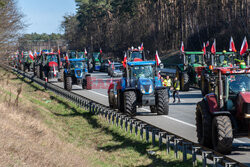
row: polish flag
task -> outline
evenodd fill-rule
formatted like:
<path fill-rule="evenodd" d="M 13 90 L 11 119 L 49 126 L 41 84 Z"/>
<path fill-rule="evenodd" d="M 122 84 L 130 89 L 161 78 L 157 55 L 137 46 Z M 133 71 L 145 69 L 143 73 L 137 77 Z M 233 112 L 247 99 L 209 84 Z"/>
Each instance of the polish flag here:
<path fill-rule="evenodd" d="M 242 44 L 240 52 L 240 55 L 243 55 L 248 49 L 248 45 L 246 37 L 245 37 Z"/>
<path fill-rule="evenodd" d="M 58 54 L 60 57 L 60 48 L 58 48 Z"/>
<path fill-rule="evenodd" d="M 158 51 L 156 51 L 155 57 L 157 65 L 158 67 L 161 62 L 160 57 L 159 59 Z"/>
<path fill-rule="evenodd" d="M 37 53 L 35 49 L 34 53 L 34 57 L 37 57 Z"/>
<path fill-rule="evenodd" d="M 100 50 L 100 54 L 102 54 L 103 53 L 101 47 Z"/>
<path fill-rule="evenodd" d="M 209 41 L 207 41 L 206 46 L 207 48 L 209 45 Z"/>
<path fill-rule="evenodd" d="M 215 38 L 213 44 L 211 48 L 211 52 L 212 54 L 216 54 L 216 43 Z"/>
<path fill-rule="evenodd" d="M 206 46 L 204 42 L 203 43 L 203 49 L 202 50 L 204 54 L 203 55 L 207 54 L 206 53 Z"/>
<path fill-rule="evenodd" d="M 142 42 L 140 49 L 140 51 L 143 51 L 144 49 L 143 43 Z"/>
<path fill-rule="evenodd" d="M 34 56 L 32 52 L 30 50 L 29 53 L 29 57 L 33 60 L 34 60 Z"/>
<path fill-rule="evenodd" d="M 123 63 L 123 67 L 126 68 L 127 58 L 127 56 L 125 52 Z"/>
<path fill-rule="evenodd" d="M 84 54 L 87 55 L 87 51 L 85 47 L 85 51 Z"/>
<path fill-rule="evenodd" d="M 182 40 L 180 51 L 183 53 L 184 53 L 184 44 Z"/>
<path fill-rule="evenodd" d="M 21 54 L 23 58 L 23 50 L 21 53 Z"/>
<path fill-rule="evenodd" d="M 235 44 L 234 43 L 233 38 L 231 36 L 230 43 L 229 51 L 236 52 Z"/>
<path fill-rule="evenodd" d="M 111 64 L 111 62 L 112 61 L 108 60 L 108 64 Z"/>
<path fill-rule="evenodd" d="M 113 71 L 115 68 L 114 63 L 113 61 L 112 67 Z"/>

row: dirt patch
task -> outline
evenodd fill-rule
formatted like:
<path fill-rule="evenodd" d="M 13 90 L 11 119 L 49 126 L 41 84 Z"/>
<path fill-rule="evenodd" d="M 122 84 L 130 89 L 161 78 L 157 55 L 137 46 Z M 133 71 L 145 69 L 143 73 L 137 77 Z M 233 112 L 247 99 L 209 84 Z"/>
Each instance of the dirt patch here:
<path fill-rule="evenodd" d="M 86 162 L 87 157 L 84 156 L 84 152 L 72 145 L 68 143 L 63 142 L 48 129 L 38 118 L 38 117 L 31 114 L 31 109 L 21 111 L 14 110 L 16 109 L 6 107 L 6 105 L 0 104 L 0 158 L 0 166 L 90 166 Z"/>

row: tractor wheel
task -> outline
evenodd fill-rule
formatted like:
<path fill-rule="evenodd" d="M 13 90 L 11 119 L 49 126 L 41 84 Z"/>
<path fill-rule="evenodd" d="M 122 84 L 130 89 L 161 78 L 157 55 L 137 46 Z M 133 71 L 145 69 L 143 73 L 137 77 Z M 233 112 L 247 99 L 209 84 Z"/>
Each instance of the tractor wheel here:
<path fill-rule="evenodd" d="M 231 121 L 229 117 L 227 116 L 215 116 L 212 123 L 212 138 L 213 148 L 217 151 L 223 154 L 227 154 L 231 153 L 232 147 L 233 137 L 233 133 Z"/>
<path fill-rule="evenodd" d="M 108 94 L 109 106 L 112 110 L 114 107 L 114 105 L 111 99 L 110 94 Z"/>
<path fill-rule="evenodd" d="M 150 109 L 151 113 L 157 113 L 157 110 L 155 106 L 150 106 Z"/>
<path fill-rule="evenodd" d="M 208 106 L 206 105 L 204 101 L 199 101 L 196 108 L 196 129 L 198 141 L 200 144 L 211 148 L 212 144 L 211 137 L 212 119 L 210 114 L 208 110 Z"/>
<path fill-rule="evenodd" d="M 133 91 L 127 91 L 125 92 L 124 93 L 124 109 L 126 113 L 130 116 L 135 116 L 136 114 L 136 93 Z"/>
<path fill-rule="evenodd" d="M 158 115 L 168 115 L 169 111 L 169 100 L 168 93 L 167 89 L 160 89 L 162 90 L 157 90 L 156 95 L 156 107 Z"/>
<path fill-rule="evenodd" d="M 124 95 L 125 94 L 121 93 L 122 92 L 118 90 L 117 93 L 117 106 L 120 112 L 123 113 L 124 113 Z"/>
<path fill-rule="evenodd" d="M 72 78 L 70 77 L 66 77 L 65 82 L 65 88 L 67 91 L 71 91 L 72 89 Z"/>
<path fill-rule="evenodd" d="M 41 71 L 40 70 L 40 66 L 37 66 L 36 69 L 36 74 L 37 78 L 40 78 Z"/>
<path fill-rule="evenodd" d="M 62 68 L 60 71 L 60 79 L 59 80 L 60 82 L 64 82 L 64 70 Z"/>
<path fill-rule="evenodd" d="M 183 91 L 189 91 L 190 86 L 189 83 L 189 77 L 187 72 L 181 72 L 180 75 L 180 89 Z"/>
<path fill-rule="evenodd" d="M 83 79 L 82 82 L 82 89 L 86 89 L 87 87 L 87 83 L 86 79 Z"/>

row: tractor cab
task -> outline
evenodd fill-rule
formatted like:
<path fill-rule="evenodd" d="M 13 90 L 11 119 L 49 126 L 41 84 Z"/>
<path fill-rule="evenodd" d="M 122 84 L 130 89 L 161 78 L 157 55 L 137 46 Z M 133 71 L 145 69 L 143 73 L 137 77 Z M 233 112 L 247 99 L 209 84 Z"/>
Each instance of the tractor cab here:
<path fill-rule="evenodd" d="M 197 135 L 199 143 L 205 146 L 212 148 L 221 153 L 226 154 L 230 153 L 232 149 L 233 138 L 242 137 L 249 137 L 250 131 L 250 68 L 246 66 L 242 64 L 238 67 L 218 67 L 213 69 L 213 73 L 215 74 L 215 84 L 214 93 L 207 94 L 201 102 L 197 103 L 196 113 L 196 117 Z"/>
<path fill-rule="evenodd" d="M 69 59 L 73 59 L 77 58 L 77 51 L 73 50 L 68 50 L 67 53 Z"/>
<path fill-rule="evenodd" d="M 132 49 L 129 49 L 127 52 L 128 57 L 128 61 L 143 61 L 147 60 L 145 58 L 145 52 L 142 50 L 135 48 L 132 47 Z"/>
<path fill-rule="evenodd" d="M 85 52 L 77 52 L 77 58 L 80 59 L 85 58 L 86 60 L 86 57 Z"/>

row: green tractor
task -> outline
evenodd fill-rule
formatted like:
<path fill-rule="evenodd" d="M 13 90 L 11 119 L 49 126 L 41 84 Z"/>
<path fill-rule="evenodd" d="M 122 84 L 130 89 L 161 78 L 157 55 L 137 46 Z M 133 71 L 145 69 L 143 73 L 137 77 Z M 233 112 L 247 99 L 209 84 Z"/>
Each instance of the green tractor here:
<path fill-rule="evenodd" d="M 200 78 L 202 69 L 206 66 L 205 62 L 204 53 L 202 52 L 192 51 L 188 51 L 181 54 L 181 55 L 183 63 L 177 65 L 176 74 L 176 76 L 180 82 L 180 87 L 181 91 L 189 91 L 190 86 L 200 87 Z"/>
<path fill-rule="evenodd" d="M 91 53 L 88 59 L 88 69 L 89 73 L 92 73 L 94 71 L 100 71 L 101 68 L 102 56 L 101 52 L 94 52 L 92 53 Z"/>
<path fill-rule="evenodd" d="M 23 71 L 27 72 L 31 72 L 34 65 L 33 66 L 34 60 L 34 58 L 30 56 L 28 52 L 23 52 L 21 61 L 20 65 L 20 69 Z"/>

